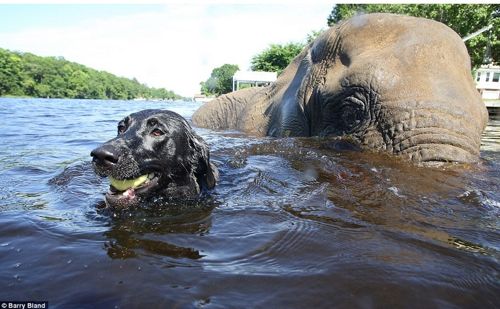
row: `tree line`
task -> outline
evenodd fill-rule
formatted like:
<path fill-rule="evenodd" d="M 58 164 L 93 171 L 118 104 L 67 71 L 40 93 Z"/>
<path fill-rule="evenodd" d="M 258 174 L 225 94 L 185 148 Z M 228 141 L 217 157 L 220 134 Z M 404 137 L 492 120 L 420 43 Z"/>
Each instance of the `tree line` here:
<path fill-rule="evenodd" d="M 432 19 L 443 23 L 463 37 L 491 24 L 492 29 L 465 42 L 470 56 L 473 69 L 477 68 L 485 62 L 491 61 L 495 62 L 499 60 L 500 44 L 500 4 L 494 4 L 361 4 L 336 4 L 327 19 L 327 25 L 331 26 L 356 14 L 373 13 L 379 12 L 392 13 Z M 280 73 L 300 53 L 303 48 L 317 37 L 323 31 L 315 31 L 307 36 L 306 43 L 298 42 L 293 42 L 286 44 L 272 44 L 266 49 L 251 58 L 251 71 L 267 71 Z M 219 95 L 232 91 L 232 77 L 238 69 L 238 65 L 228 64 L 214 69 L 208 80 L 201 83 L 201 93 L 208 95 Z M 491 51 L 486 60 L 486 50 Z"/>
<path fill-rule="evenodd" d="M 0 48 L 0 96 L 21 96 L 51 98 L 103 99 L 124 99 L 147 98 L 170 99 L 180 99 L 181 97 L 173 92 L 162 88 L 152 88 L 140 83 L 135 79 L 130 79 L 116 76 L 108 72 L 95 70 L 80 64 L 68 61 L 61 57 L 42 57 L 29 53 L 15 52 Z"/>

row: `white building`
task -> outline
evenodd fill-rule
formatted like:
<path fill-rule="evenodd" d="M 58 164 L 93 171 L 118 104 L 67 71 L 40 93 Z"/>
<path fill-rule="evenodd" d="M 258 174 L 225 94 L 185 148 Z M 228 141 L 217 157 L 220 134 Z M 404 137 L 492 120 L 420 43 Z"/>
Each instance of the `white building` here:
<path fill-rule="evenodd" d="M 479 68 L 476 73 L 475 79 L 476 83 L 476 87 L 482 96 L 483 100 L 500 100 L 500 66 L 490 65 L 484 65 Z"/>
<path fill-rule="evenodd" d="M 233 77 L 233 91 L 240 89 L 240 85 L 244 84 L 251 87 L 260 86 L 266 86 L 273 82 L 277 79 L 277 72 L 248 71 L 237 71 Z"/>
<path fill-rule="evenodd" d="M 194 101 L 200 103 L 205 103 L 210 101 L 216 98 L 213 96 L 208 96 L 201 94 L 195 94 L 193 98 Z"/>

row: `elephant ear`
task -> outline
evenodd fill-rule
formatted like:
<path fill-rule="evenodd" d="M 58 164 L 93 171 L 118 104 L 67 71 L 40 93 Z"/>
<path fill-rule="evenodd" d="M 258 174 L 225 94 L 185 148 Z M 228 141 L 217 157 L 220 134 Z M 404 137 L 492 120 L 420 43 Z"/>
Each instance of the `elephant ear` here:
<path fill-rule="evenodd" d="M 194 133 L 190 137 L 190 144 L 193 148 L 195 152 L 193 160 L 195 165 L 194 172 L 197 182 L 201 189 L 210 189 L 214 188 L 219 179 L 219 173 L 217 168 L 210 160 L 210 155 L 208 147 L 204 140 L 200 137 Z"/>

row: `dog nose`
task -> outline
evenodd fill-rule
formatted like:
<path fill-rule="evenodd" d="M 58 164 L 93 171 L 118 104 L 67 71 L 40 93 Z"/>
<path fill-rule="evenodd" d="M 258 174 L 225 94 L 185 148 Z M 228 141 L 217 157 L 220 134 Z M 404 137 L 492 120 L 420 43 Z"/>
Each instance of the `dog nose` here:
<path fill-rule="evenodd" d="M 90 155 L 93 157 L 93 162 L 94 162 L 99 165 L 113 165 L 117 163 L 119 159 L 119 156 L 115 153 L 117 152 L 112 149 L 112 147 L 100 146 L 102 147 L 97 148 L 92 151 Z"/>

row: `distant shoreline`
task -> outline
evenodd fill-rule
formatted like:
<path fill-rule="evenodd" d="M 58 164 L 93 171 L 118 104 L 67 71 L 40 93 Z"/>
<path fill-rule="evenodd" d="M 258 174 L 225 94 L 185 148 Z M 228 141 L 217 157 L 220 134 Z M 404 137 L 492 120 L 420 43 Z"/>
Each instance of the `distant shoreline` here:
<path fill-rule="evenodd" d="M 1 95 L 0 99 L 39 99 L 70 100 L 83 100 L 114 101 L 145 101 L 152 102 L 156 101 L 161 102 L 165 102 L 184 101 L 189 102 L 193 101 L 200 102 L 200 101 L 189 98 L 166 99 L 156 98 L 144 98 L 122 99 L 115 99 L 107 98 L 103 99 L 95 98 L 81 98 L 59 97 L 40 97 L 28 96 L 6 95 Z M 215 98 L 210 98 L 211 100 Z M 204 103 L 206 102 L 201 102 Z"/>

